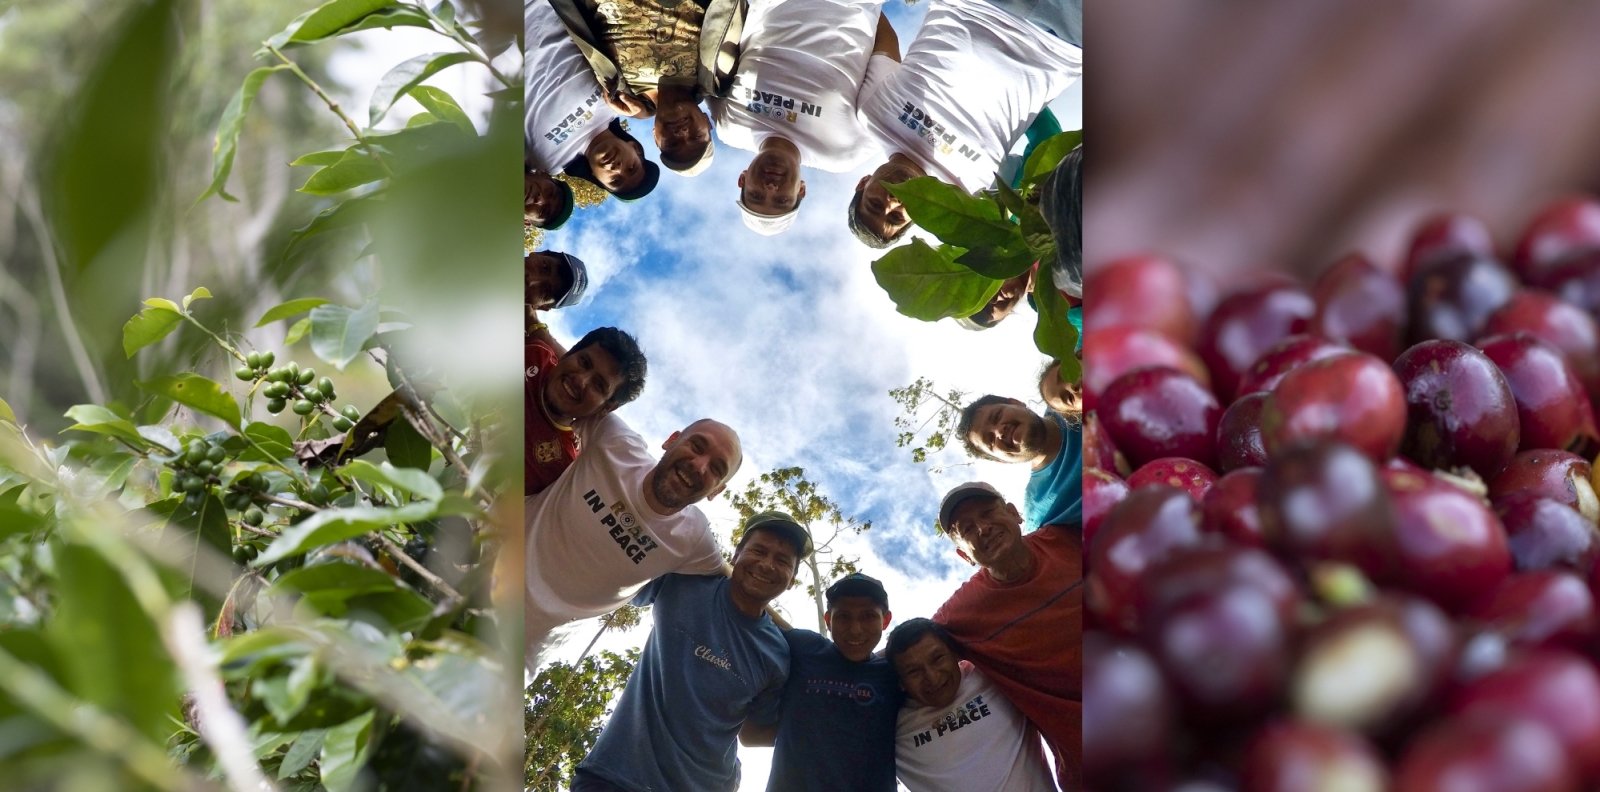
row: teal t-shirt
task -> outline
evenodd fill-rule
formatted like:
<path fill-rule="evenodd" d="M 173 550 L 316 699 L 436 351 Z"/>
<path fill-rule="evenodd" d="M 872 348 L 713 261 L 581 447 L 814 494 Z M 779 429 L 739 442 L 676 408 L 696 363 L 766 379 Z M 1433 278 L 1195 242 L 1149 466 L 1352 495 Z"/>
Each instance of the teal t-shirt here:
<path fill-rule="evenodd" d="M 1082 520 L 1082 501 L 1081 427 L 1069 425 L 1064 417 L 1053 412 L 1046 412 L 1046 420 L 1054 420 L 1062 431 L 1063 441 L 1055 459 L 1047 466 L 1032 473 L 1024 494 L 1024 508 L 1025 530 L 1032 530 L 1045 525 L 1079 525 Z"/>
<path fill-rule="evenodd" d="M 775 720 L 789 665 L 788 644 L 768 614 L 753 619 L 736 610 L 727 590 L 730 583 L 727 577 L 668 574 L 647 585 L 632 601 L 637 605 L 653 605 L 654 627 L 613 714 L 580 769 L 634 792 L 676 792 L 680 790 L 731 791 L 739 786 L 740 769 L 736 754 L 736 736 L 746 717 L 768 722 Z"/>

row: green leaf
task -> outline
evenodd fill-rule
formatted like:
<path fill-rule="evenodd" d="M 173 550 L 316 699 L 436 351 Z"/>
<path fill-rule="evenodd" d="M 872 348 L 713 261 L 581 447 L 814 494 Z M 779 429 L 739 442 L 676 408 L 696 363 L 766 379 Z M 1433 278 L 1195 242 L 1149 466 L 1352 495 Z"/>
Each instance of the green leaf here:
<path fill-rule="evenodd" d="M 302 554 L 312 549 L 356 537 L 381 528 L 416 522 L 434 517 L 437 506 L 426 502 L 418 502 L 396 508 L 364 506 L 326 509 L 297 524 L 285 529 L 253 563 L 256 567 L 264 566 L 286 557 Z"/>
<path fill-rule="evenodd" d="M 379 322 L 379 305 L 375 302 L 369 302 L 358 309 L 335 305 L 322 305 L 311 309 L 311 350 L 321 359 L 341 370 L 361 352 L 366 342 L 376 330 Z"/>
<path fill-rule="evenodd" d="M 448 67 L 473 60 L 472 56 L 464 52 L 423 54 L 409 59 L 393 67 L 380 81 L 373 93 L 369 108 L 369 125 L 376 125 L 387 113 L 396 101 L 431 76 Z"/>
<path fill-rule="evenodd" d="M 311 327 L 311 318 L 306 318 L 298 321 L 292 325 L 286 334 L 284 342 L 286 346 L 292 346 L 306 336 Z"/>
<path fill-rule="evenodd" d="M 1037 259 L 1024 241 L 1019 237 L 1013 244 L 998 248 L 977 248 L 969 250 L 956 257 L 955 261 L 986 277 L 1004 281 L 1017 276 L 1028 270 Z"/>
<path fill-rule="evenodd" d="M 359 595 L 394 591 L 399 587 L 395 579 L 382 570 L 352 562 L 334 561 L 302 567 L 283 574 L 273 585 L 272 590 L 278 593 L 296 593 L 341 601 Z"/>
<path fill-rule="evenodd" d="M 320 767 L 322 782 L 329 792 L 352 792 L 357 789 L 359 776 L 369 757 L 372 747 L 372 729 L 373 713 L 369 712 L 356 718 L 327 730 L 321 754 Z"/>
<path fill-rule="evenodd" d="M 1022 196 L 1002 180 L 995 181 L 995 198 L 1000 205 L 1014 217 L 1021 217 L 1027 212 L 1026 203 Z"/>
<path fill-rule="evenodd" d="M 370 156 L 359 151 L 349 150 L 342 155 L 339 160 L 314 172 L 298 191 L 314 195 L 332 195 L 385 178 L 388 174 L 383 165 Z"/>
<path fill-rule="evenodd" d="M 306 768 L 322 749 L 326 731 L 322 729 L 312 729 L 299 734 L 282 759 L 277 774 L 278 780 L 284 780 Z"/>
<path fill-rule="evenodd" d="M 63 431 L 77 430 L 107 435 L 121 439 L 140 449 L 148 448 L 149 444 L 132 422 L 117 415 L 103 406 L 90 404 L 72 406 L 64 416 L 76 422 Z"/>
<path fill-rule="evenodd" d="M 886 185 L 887 189 L 902 201 L 908 214 L 915 223 L 935 236 L 943 243 L 970 249 L 987 246 L 1003 246 L 1019 236 L 1016 226 L 1001 217 L 999 204 L 985 194 L 969 195 L 958 187 L 947 184 L 934 177 L 918 177 L 899 184 Z"/>
<path fill-rule="evenodd" d="M 410 95 L 422 105 L 426 111 L 441 120 L 453 123 L 467 133 L 476 135 L 476 130 L 471 120 L 448 92 L 432 86 L 420 85 L 410 90 Z"/>
<path fill-rule="evenodd" d="M 180 561 L 172 565 L 173 569 L 184 574 L 184 581 L 193 592 L 196 572 L 201 557 L 200 544 L 206 544 L 222 555 L 232 551 L 232 533 L 223 504 L 215 493 L 208 493 L 197 510 L 189 507 L 182 496 L 175 496 L 149 504 L 148 510 L 165 521 L 165 528 L 179 533 L 173 544 L 174 549 L 181 549 Z"/>
<path fill-rule="evenodd" d="M 146 307 L 124 324 L 122 334 L 122 345 L 126 356 L 130 358 L 139 350 L 162 339 L 176 328 L 182 317 L 174 305 L 172 309 L 161 307 Z"/>
<path fill-rule="evenodd" d="M 1055 135 L 1038 144 L 1023 167 L 1021 184 L 1025 187 L 1035 184 L 1051 172 L 1071 151 L 1082 143 L 1082 130 L 1072 130 Z"/>
<path fill-rule="evenodd" d="M 377 11 L 396 5 L 395 0 L 331 0 L 322 5 L 297 17 L 283 30 L 271 37 L 267 43 L 270 47 L 281 48 L 288 44 L 312 42 L 342 33 Z"/>
<path fill-rule="evenodd" d="M 13 424 L 17 423 L 17 419 L 13 410 L 7 402 L 2 398 L 0 398 L 0 420 L 6 421 Z"/>
<path fill-rule="evenodd" d="M 177 304 L 164 298 L 156 297 L 152 297 L 143 301 L 143 304 L 149 307 L 165 309 L 175 313 L 181 313 L 181 310 Z"/>
<path fill-rule="evenodd" d="M 186 312 L 194 300 L 202 299 L 210 299 L 213 295 L 205 286 L 198 287 L 183 299 L 183 308 Z"/>
<path fill-rule="evenodd" d="M 312 651 L 312 646 L 306 642 L 306 636 L 302 628 L 295 627 L 273 626 L 260 629 L 225 639 L 219 643 L 221 650 L 219 663 L 227 668 L 254 656 L 263 655 L 274 658 L 300 655 Z"/>
<path fill-rule="evenodd" d="M 384 439 L 385 450 L 389 459 L 396 466 L 421 470 L 429 469 L 432 459 L 433 447 L 416 429 L 408 420 L 401 419 L 390 423 Z"/>
<path fill-rule="evenodd" d="M 305 154 L 288 163 L 291 167 L 312 166 L 318 167 L 332 165 L 342 158 L 349 149 L 333 149 Z"/>
<path fill-rule="evenodd" d="M 171 718 L 178 716 L 179 678 L 150 615 L 144 611 L 116 565 L 96 552 L 81 545 L 63 543 L 53 552 L 57 586 L 52 587 L 53 610 L 45 625 L 46 634 L 61 661 L 61 671 L 70 692 L 160 744 L 171 735 Z M 121 559 L 118 563 L 145 563 L 137 559 Z"/>
<path fill-rule="evenodd" d="M 1037 348 L 1045 355 L 1062 362 L 1062 374 L 1069 382 L 1074 381 L 1081 375 L 1081 365 L 1076 356 L 1077 331 L 1067 318 L 1068 304 L 1060 292 L 1046 284 L 1034 291 L 1038 317 L 1034 337 Z"/>
<path fill-rule="evenodd" d="M 900 313 L 926 321 L 935 321 L 949 317 L 966 317 L 982 309 L 999 290 L 1002 281 L 985 277 L 954 261 L 961 249 L 944 246 L 935 250 L 919 237 L 910 244 L 896 248 L 873 263 L 872 270 L 877 281 L 891 297 Z"/>
<path fill-rule="evenodd" d="M 15 503 L 0 503 L 0 540 L 19 534 L 30 533 L 44 526 L 47 516 L 26 509 Z"/>
<path fill-rule="evenodd" d="M 294 458 L 293 440 L 290 434 L 284 429 L 268 423 L 254 422 L 245 425 L 243 435 L 253 442 L 239 456 L 240 461 L 267 462 Z"/>
<path fill-rule="evenodd" d="M 190 373 L 176 376 L 163 376 L 135 384 L 149 392 L 166 397 L 201 412 L 217 417 L 236 429 L 240 426 L 241 417 L 238 402 L 217 383 L 199 375 Z"/>
<path fill-rule="evenodd" d="M 374 209 L 382 206 L 380 191 L 344 200 L 319 213 L 304 225 L 296 229 L 291 235 L 283 253 L 286 260 L 307 240 L 328 231 L 357 225 L 368 220 Z"/>
<path fill-rule="evenodd" d="M 289 68 L 286 64 L 256 68 L 247 75 L 240 88 L 227 105 L 219 122 L 213 150 L 213 174 L 211 183 L 196 203 L 214 194 L 228 201 L 237 201 L 236 197 L 226 193 L 225 186 L 233 165 L 244 120 L 265 79 L 275 72 Z"/>
<path fill-rule="evenodd" d="M 320 298 L 300 298 L 284 302 L 268 310 L 257 323 L 255 327 L 262 327 L 266 325 L 310 310 L 318 306 L 328 304 L 328 300 Z"/>
<path fill-rule="evenodd" d="M 425 471 L 412 468 L 398 468 L 387 462 L 377 465 L 361 460 L 356 460 L 344 466 L 340 472 L 346 476 L 371 483 L 389 486 L 414 495 L 426 501 L 437 501 L 444 495 L 440 484 Z"/>
<path fill-rule="evenodd" d="M 450 0 L 441 0 L 431 8 L 431 12 L 447 25 L 455 22 L 455 10 L 454 6 Z"/>

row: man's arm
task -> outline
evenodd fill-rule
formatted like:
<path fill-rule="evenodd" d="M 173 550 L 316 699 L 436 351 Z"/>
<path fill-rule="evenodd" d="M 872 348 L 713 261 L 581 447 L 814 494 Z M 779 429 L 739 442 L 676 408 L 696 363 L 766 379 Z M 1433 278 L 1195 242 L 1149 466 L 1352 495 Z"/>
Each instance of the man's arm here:
<path fill-rule="evenodd" d="M 767 724 L 759 724 L 751 720 L 746 720 L 740 729 L 738 737 L 741 744 L 747 747 L 774 747 L 777 728 L 777 723 Z"/>
<path fill-rule="evenodd" d="M 890 24 L 887 15 L 880 14 L 877 25 L 877 30 L 872 53 L 885 55 L 897 62 L 901 62 L 901 53 L 897 33 Z"/>

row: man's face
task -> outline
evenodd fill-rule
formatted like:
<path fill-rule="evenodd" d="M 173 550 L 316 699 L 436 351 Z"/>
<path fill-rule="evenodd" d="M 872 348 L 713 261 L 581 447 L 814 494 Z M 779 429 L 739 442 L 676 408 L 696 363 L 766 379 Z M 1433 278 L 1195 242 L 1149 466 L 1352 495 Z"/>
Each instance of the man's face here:
<path fill-rule="evenodd" d="M 528 170 L 525 174 L 525 218 L 538 227 L 543 227 L 559 211 L 564 198 L 554 178 L 545 173 Z"/>
<path fill-rule="evenodd" d="M 1061 375 L 1061 362 L 1055 361 L 1050 364 L 1041 375 L 1040 389 L 1042 397 L 1049 407 L 1064 415 L 1082 411 L 1082 400 L 1081 389 L 1066 382 Z"/>
<path fill-rule="evenodd" d="M 962 557 L 984 568 L 992 566 L 1022 543 L 1022 520 L 1019 512 L 1003 499 L 978 495 L 963 501 L 952 513 L 948 532 Z"/>
<path fill-rule="evenodd" d="M 1010 315 L 1027 294 L 1031 280 L 1031 270 L 1003 282 L 999 290 L 979 314 L 988 316 L 988 324 L 993 325 Z"/>
<path fill-rule="evenodd" d="M 983 405 L 975 412 L 967 437 L 976 446 L 1002 461 L 1012 463 L 1032 461 L 1040 455 L 1045 438 L 1045 424 L 1043 419 L 1018 401 Z"/>
<path fill-rule="evenodd" d="M 594 416 L 605 411 L 608 402 L 622 382 L 620 367 L 613 355 L 598 344 L 592 344 L 574 352 L 568 353 L 556 363 L 544 387 L 545 406 L 559 417 L 569 419 Z"/>
<path fill-rule="evenodd" d="M 666 155 L 675 159 L 686 159 L 689 152 L 700 151 L 711 142 L 711 123 L 706 114 L 693 103 L 673 102 L 659 106 L 653 129 L 654 139 L 659 149 Z"/>
<path fill-rule="evenodd" d="M 876 648 L 889 621 L 889 613 L 877 602 L 867 596 L 842 596 L 833 600 L 828 611 L 824 615 L 824 619 L 841 654 L 852 662 L 862 662 L 868 659 Z"/>
<path fill-rule="evenodd" d="M 961 680 L 959 657 L 941 640 L 931 633 L 926 634 L 894 658 L 893 662 L 903 688 L 911 698 L 921 705 L 937 708 L 946 707 L 954 703 Z"/>
<path fill-rule="evenodd" d="M 731 583 L 749 598 L 765 603 L 774 599 L 788 589 L 794 578 L 798 557 L 792 544 L 775 533 L 757 528 L 746 540 L 733 559 L 732 564 Z"/>
<path fill-rule="evenodd" d="M 699 421 L 667 439 L 662 458 L 650 473 L 648 485 L 654 498 L 664 507 L 674 511 L 718 494 L 741 462 L 742 453 L 737 435 L 729 428 L 714 421 Z"/>
<path fill-rule="evenodd" d="M 738 178 L 742 201 L 750 209 L 758 214 L 769 216 L 779 216 L 793 211 L 805 194 L 805 184 L 800 178 L 800 162 L 787 151 L 768 149 L 757 154 Z"/>
<path fill-rule="evenodd" d="M 923 174 L 908 162 L 900 158 L 892 158 L 858 183 L 863 192 L 858 214 L 861 224 L 882 239 L 890 239 L 910 225 L 910 219 L 901 202 L 884 187 L 882 183 L 898 184 Z"/>
<path fill-rule="evenodd" d="M 645 176 L 645 171 L 639 150 L 632 144 L 619 138 L 608 129 L 595 136 L 586 149 L 586 158 L 596 178 L 604 188 L 613 193 L 626 192 L 639 185 Z"/>
<path fill-rule="evenodd" d="M 535 252 L 525 257 L 525 301 L 535 310 L 550 310 L 562 298 L 570 287 L 570 271 L 566 263 L 557 256 L 543 252 Z"/>

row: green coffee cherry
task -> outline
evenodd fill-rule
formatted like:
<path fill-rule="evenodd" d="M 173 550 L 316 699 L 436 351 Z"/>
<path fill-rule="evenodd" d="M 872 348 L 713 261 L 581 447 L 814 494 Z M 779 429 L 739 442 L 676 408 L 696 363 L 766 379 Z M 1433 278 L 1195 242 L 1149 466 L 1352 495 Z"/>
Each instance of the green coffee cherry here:
<path fill-rule="evenodd" d="M 328 488 L 323 484 L 319 482 L 306 491 L 306 496 L 308 500 L 314 504 L 321 504 L 327 501 L 330 494 Z"/>
<path fill-rule="evenodd" d="M 291 360 L 286 367 L 286 381 L 296 381 L 300 375 L 300 369 L 297 363 Z"/>
<path fill-rule="evenodd" d="M 296 414 L 304 416 L 309 414 L 315 409 L 315 405 L 307 399 L 299 399 L 294 404 L 292 408 Z"/>
<path fill-rule="evenodd" d="M 267 376 L 268 381 L 273 382 L 281 382 L 285 380 L 287 373 L 285 369 L 279 368 L 273 368 L 268 371 Z"/>
<path fill-rule="evenodd" d="M 300 371 L 296 379 L 297 384 L 301 386 L 310 386 L 316 379 L 316 373 L 314 369 L 309 368 L 304 370 Z"/>
<path fill-rule="evenodd" d="M 261 509 L 253 506 L 245 510 L 242 518 L 245 523 L 252 526 L 259 526 L 263 521 L 265 516 Z"/>
<path fill-rule="evenodd" d="M 284 399 L 280 398 L 273 398 L 268 401 L 266 406 L 269 413 L 276 414 L 280 413 L 286 408 L 286 403 Z"/>
<path fill-rule="evenodd" d="M 317 390 L 323 394 L 326 398 L 332 398 L 335 393 L 335 389 L 334 384 L 329 377 L 322 377 L 317 382 Z"/>
<path fill-rule="evenodd" d="M 251 381 L 255 379 L 256 373 L 254 369 L 249 367 L 242 367 L 235 370 L 236 378 L 242 381 Z"/>
<path fill-rule="evenodd" d="M 246 355 L 246 365 L 252 369 L 258 369 L 262 367 L 261 356 L 259 352 L 251 352 Z"/>
<path fill-rule="evenodd" d="M 353 424 L 361 421 L 361 413 L 354 405 L 347 405 L 341 409 L 341 414 Z"/>
<path fill-rule="evenodd" d="M 225 459 L 226 453 L 225 449 L 219 445 L 213 445 L 207 453 L 207 459 L 213 463 L 220 463 Z"/>
<path fill-rule="evenodd" d="M 202 459 L 195 467 L 195 471 L 202 476 L 208 476 L 215 472 L 215 465 L 208 460 Z"/>
<path fill-rule="evenodd" d="M 332 425 L 335 430 L 342 433 L 347 432 L 355 425 L 349 420 L 341 416 L 332 420 Z"/>
<path fill-rule="evenodd" d="M 245 545 L 237 545 L 232 551 L 232 556 L 235 563 L 244 564 L 250 561 L 249 546 Z"/>
<path fill-rule="evenodd" d="M 320 404 L 325 402 L 327 398 L 321 391 L 314 389 L 310 389 L 305 392 L 306 398 L 316 404 Z"/>
<path fill-rule="evenodd" d="M 272 351 L 263 351 L 259 353 L 260 355 L 260 367 L 270 367 L 274 364 L 275 356 Z"/>

